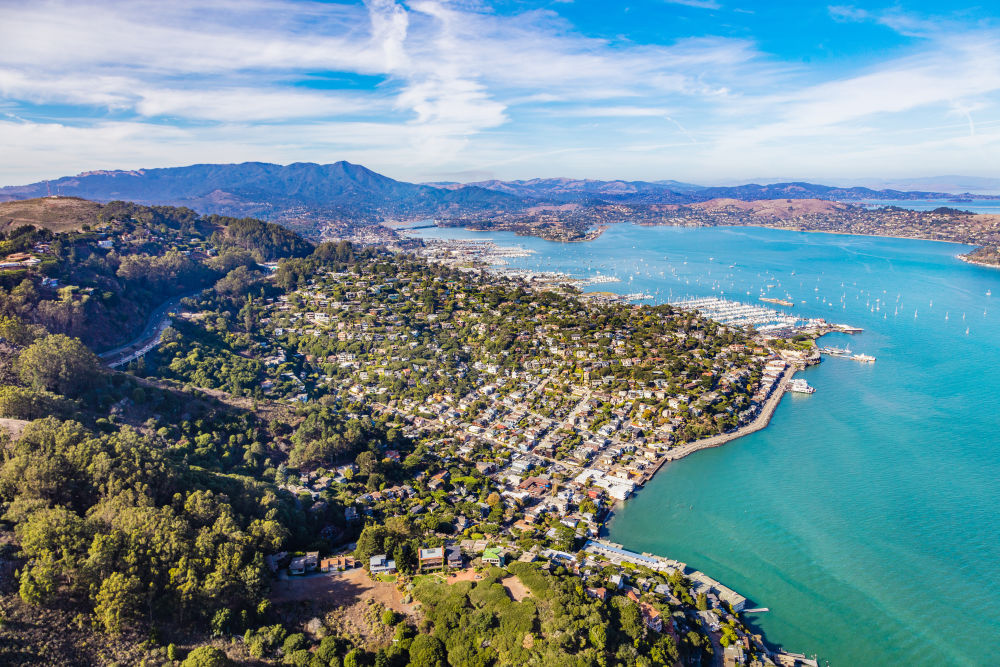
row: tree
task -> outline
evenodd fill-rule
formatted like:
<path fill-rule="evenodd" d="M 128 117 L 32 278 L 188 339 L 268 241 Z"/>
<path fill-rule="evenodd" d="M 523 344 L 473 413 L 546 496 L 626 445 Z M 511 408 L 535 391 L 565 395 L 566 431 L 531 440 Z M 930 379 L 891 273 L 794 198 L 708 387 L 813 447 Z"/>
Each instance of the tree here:
<path fill-rule="evenodd" d="M 706 611 L 708 608 L 708 601 L 706 593 L 698 593 L 696 601 L 696 609 L 700 611 Z"/>
<path fill-rule="evenodd" d="M 368 451 L 364 451 L 359 454 L 356 459 L 356 462 L 360 470 L 361 474 L 369 475 L 377 470 L 378 460 L 374 453 Z"/>
<path fill-rule="evenodd" d="M 344 656 L 344 667 L 360 667 L 363 655 L 359 649 L 354 648 Z"/>
<path fill-rule="evenodd" d="M 589 633 L 590 642 L 598 651 L 604 651 L 607 644 L 607 630 L 605 624 L 596 624 L 591 626 Z"/>
<path fill-rule="evenodd" d="M 297 651 L 306 647 L 307 643 L 305 637 L 302 633 L 295 633 L 287 636 L 282 647 L 282 651 L 285 655 L 289 655 Z"/>
<path fill-rule="evenodd" d="M 140 580 L 134 576 L 127 576 L 119 572 L 114 572 L 103 581 L 96 597 L 96 605 L 94 611 L 96 618 L 106 631 L 113 634 L 119 634 L 135 620 L 142 600 L 141 591 L 142 586 Z"/>
<path fill-rule="evenodd" d="M 93 383 L 94 377 L 100 373 L 96 356 L 78 340 L 61 334 L 47 336 L 34 342 L 21 353 L 18 362 L 19 375 L 24 382 L 37 390 L 50 391 L 72 397 L 76 396 Z"/>
<path fill-rule="evenodd" d="M 441 641 L 430 635 L 422 634 L 415 637 L 409 649 L 410 661 L 409 665 L 412 667 L 445 667 L 446 663 L 446 657 L 445 648 Z"/>
<path fill-rule="evenodd" d="M 181 664 L 181 667 L 228 667 L 232 664 L 224 652 L 217 648 L 209 646 L 203 646 L 193 650 Z"/>
<path fill-rule="evenodd" d="M 69 414 L 73 409 L 73 402 L 50 393 L 16 386 L 0 386 L 0 417 L 29 420 L 33 420 L 50 415 Z"/>

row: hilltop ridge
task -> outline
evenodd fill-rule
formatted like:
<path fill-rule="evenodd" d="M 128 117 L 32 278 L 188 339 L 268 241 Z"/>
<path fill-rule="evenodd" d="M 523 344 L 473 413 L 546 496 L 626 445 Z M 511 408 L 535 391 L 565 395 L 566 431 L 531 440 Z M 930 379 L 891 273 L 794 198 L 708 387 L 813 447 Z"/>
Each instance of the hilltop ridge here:
<path fill-rule="evenodd" d="M 747 201 L 774 199 L 817 199 L 847 201 L 870 199 L 928 199 L 975 198 L 980 195 L 831 186 L 802 182 L 709 187 L 672 180 L 643 181 L 546 178 L 507 181 L 489 180 L 471 183 L 443 183 L 415 184 L 391 178 L 358 164 L 340 161 L 328 164 L 298 163 L 283 165 L 260 162 L 232 164 L 198 164 L 186 166 L 129 170 L 95 170 L 31 184 L 0 187 L 0 202 L 57 195 L 79 197 L 100 202 L 127 200 L 149 205 L 186 206 L 203 213 L 255 217 L 278 221 L 291 219 L 315 221 L 334 219 L 369 223 L 395 218 L 452 217 L 493 212 L 521 212 L 535 205 L 577 203 L 588 205 L 613 204 L 643 205 L 690 204 L 725 198 Z"/>

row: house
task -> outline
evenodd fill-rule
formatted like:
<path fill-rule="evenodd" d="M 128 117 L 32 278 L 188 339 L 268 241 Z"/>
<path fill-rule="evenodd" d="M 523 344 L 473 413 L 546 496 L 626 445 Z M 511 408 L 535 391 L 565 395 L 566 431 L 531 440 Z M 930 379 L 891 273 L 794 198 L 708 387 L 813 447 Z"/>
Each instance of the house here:
<path fill-rule="evenodd" d="M 519 490 L 526 491 L 529 495 L 538 498 L 544 496 L 551 488 L 551 482 L 543 478 L 533 476 L 525 479 L 518 485 Z"/>
<path fill-rule="evenodd" d="M 485 563 L 497 566 L 504 566 L 504 556 L 499 549 L 491 547 L 484 550 L 482 557 L 482 562 Z"/>
<path fill-rule="evenodd" d="M 602 601 L 606 601 L 607 597 L 607 589 L 603 587 L 593 588 L 589 587 L 584 590 L 587 596 L 594 599 L 598 599 Z"/>
<path fill-rule="evenodd" d="M 745 664 L 746 658 L 745 653 L 741 644 L 735 643 L 725 647 L 723 654 L 724 665 L 727 667 L 733 667 Z"/>
<path fill-rule="evenodd" d="M 657 632 L 662 632 L 663 628 L 662 614 L 650 604 L 643 601 L 640 605 L 640 609 L 643 621 L 647 627 Z"/>
<path fill-rule="evenodd" d="M 326 558 L 320 560 L 320 570 L 323 572 L 330 572 L 341 571 L 353 568 L 357 565 L 353 556 L 347 555 L 333 556 Z"/>
<path fill-rule="evenodd" d="M 437 490 L 441 488 L 447 481 L 449 474 L 447 471 L 443 471 L 435 475 L 434 475 L 428 483 L 428 487 L 432 490 Z"/>
<path fill-rule="evenodd" d="M 464 564 L 461 549 L 456 545 L 451 545 L 446 548 L 446 560 L 447 564 L 450 569 L 461 569 Z"/>
<path fill-rule="evenodd" d="M 418 550 L 418 565 L 421 572 L 443 568 L 444 560 L 444 549 L 441 547 L 435 547 L 433 548 L 422 548 Z"/>
<path fill-rule="evenodd" d="M 275 554 L 266 555 L 264 558 L 265 563 L 271 571 L 272 573 L 276 573 L 278 569 L 278 563 L 288 556 L 287 552 L 283 551 Z"/>
<path fill-rule="evenodd" d="M 289 567 L 289 573 L 292 575 L 301 575 L 305 573 L 305 557 L 296 557 L 291 560 Z"/>
<path fill-rule="evenodd" d="M 369 564 L 369 571 L 372 575 L 385 574 L 390 574 L 396 572 L 396 565 L 394 560 L 387 560 L 386 554 L 382 554 L 371 557 Z"/>

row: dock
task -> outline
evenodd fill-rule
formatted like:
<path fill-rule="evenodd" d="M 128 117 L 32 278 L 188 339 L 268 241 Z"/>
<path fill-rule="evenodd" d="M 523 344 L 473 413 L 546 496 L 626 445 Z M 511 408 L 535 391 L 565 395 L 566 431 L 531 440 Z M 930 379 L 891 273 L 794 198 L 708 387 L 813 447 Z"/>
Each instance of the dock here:
<path fill-rule="evenodd" d="M 819 667 L 818 660 L 814 658 L 810 659 L 803 654 L 792 653 L 780 651 L 771 654 L 771 657 L 775 664 L 781 667 Z"/>

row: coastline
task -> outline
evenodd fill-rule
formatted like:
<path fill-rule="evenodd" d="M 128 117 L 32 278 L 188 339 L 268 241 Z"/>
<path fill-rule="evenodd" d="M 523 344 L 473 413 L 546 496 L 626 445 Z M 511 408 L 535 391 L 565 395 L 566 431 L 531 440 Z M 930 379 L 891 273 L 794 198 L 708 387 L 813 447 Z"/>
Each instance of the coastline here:
<path fill-rule="evenodd" d="M 654 478 L 657 473 L 666 463 L 677 461 L 697 452 L 706 449 L 719 447 L 729 442 L 764 429 L 768 426 L 774 413 L 786 392 L 788 384 L 799 368 L 791 365 L 776 388 L 768 398 L 760 412 L 753 421 L 730 432 L 719 434 L 688 443 L 670 451 L 660 458 L 655 466 L 643 476 L 638 485 L 643 487 Z"/>
<path fill-rule="evenodd" d="M 971 259 L 968 254 L 964 255 L 956 255 L 957 259 L 968 264 L 977 266 L 996 270 L 1000 269 L 1000 265 L 988 263 Z"/>
<path fill-rule="evenodd" d="M 755 419 L 750 423 L 738 428 L 734 431 L 720 434 L 692 442 L 670 451 L 663 458 L 665 463 L 679 460 L 700 450 L 722 446 L 731 441 L 751 434 L 767 427 L 771 420 L 787 389 L 788 384 L 799 369 L 791 365 L 779 384 L 774 390 Z M 655 472 L 649 475 L 650 480 Z"/>

